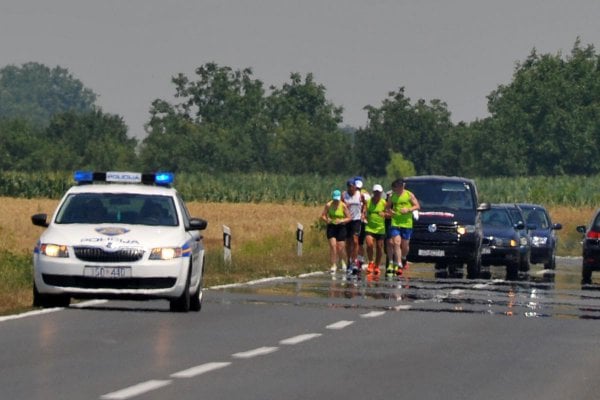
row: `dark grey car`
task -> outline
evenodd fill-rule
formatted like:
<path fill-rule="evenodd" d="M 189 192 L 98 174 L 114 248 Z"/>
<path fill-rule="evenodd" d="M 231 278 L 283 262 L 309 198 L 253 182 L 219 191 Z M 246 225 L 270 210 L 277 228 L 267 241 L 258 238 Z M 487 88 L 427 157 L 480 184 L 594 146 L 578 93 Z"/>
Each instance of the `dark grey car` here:
<path fill-rule="evenodd" d="M 558 242 L 558 236 L 556 231 L 562 229 L 561 223 L 553 223 L 549 213 L 545 207 L 539 204 L 523 203 L 517 204 L 524 214 L 525 220 L 531 239 L 531 254 L 530 261 L 533 265 L 542 263 L 546 269 L 555 269 L 556 265 L 556 249 Z"/>

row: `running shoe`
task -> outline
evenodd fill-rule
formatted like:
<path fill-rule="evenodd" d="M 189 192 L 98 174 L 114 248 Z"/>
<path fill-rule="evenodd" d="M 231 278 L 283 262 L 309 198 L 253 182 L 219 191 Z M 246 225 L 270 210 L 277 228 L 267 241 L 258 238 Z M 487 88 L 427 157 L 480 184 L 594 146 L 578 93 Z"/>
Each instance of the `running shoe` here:
<path fill-rule="evenodd" d="M 371 261 L 370 263 L 369 261 L 367 268 L 367 272 L 370 274 L 374 272 L 375 267 L 375 263 Z"/>
<path fill-rule="evenodd" d="M 345 261 L 343 259 L 342 261 L 341 259 L 340 266 L 343 271 L 347 270 L 347 265 Z"/>
<path fill-rule="evenodd" d="M 336 264 L 333 264 L 330 268 L 330 272 L 331 274 L 335 274 L 335 273 L 337 269 L 337 268 Z"/>
<path fill-rule="evenodd" d="M 379 275 L 380 273 L 380 267 L 376 265 L 375 265 L 373 270 L 373 274 L 375 275 Z"/>
<path fill-rule="evenodd" d="M 386 275 L 391 276 L 393 276 L 395 272 L 394 265 L 391 263 L 390 262 L 387 266 L 386 271 Z"/>

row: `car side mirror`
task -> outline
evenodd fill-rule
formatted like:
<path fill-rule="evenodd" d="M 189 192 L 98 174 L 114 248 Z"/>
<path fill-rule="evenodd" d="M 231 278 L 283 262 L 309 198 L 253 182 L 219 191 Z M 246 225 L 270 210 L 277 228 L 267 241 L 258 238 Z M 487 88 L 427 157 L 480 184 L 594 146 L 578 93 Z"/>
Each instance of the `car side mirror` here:
<path fill-rule="evenodd" d="M 525 228 L 525 224 L 521 221 L 520 221 L 515 224 L 514 225 L 515 229 L 519 230 L 523 230 Z"/>
<path fill-rule="evenodd" d="M 551 229 L 555 230 L 559 230 L 562 229 L 562 224 L 558 223 L 556 223 L 552 225 Z"/>
<path fill-rule="evenodd" d="M 31 220 L 33 225 L 44 227 L 48 227 L 49 223 L 47 221 L 47 214 L 43 213 L 39 213 L 41 214 L 36 214 L 31 216 Z"/>
<path fill-rule="evenodd" d="M 491 208 L 491 204 L 489 203 L 483 202 L 485 203 L 482 203 L 478 206 L 477 211 L 481 212 L 490 210 Z"/>
<path fill-rule="evenodd" d="M 581 225 L 576 227 L 577 232 L 584 234 L 586 233 L 586 227 L 585 225 Z"/>
<path fill-rule="evenodd" d="M 191 218 L 189 221 L 189 226 L 185 229 L 188 231 L 199 230 L 203 230 L 207 228 L 208 223 L 206 220 L 199 218 Z"/>

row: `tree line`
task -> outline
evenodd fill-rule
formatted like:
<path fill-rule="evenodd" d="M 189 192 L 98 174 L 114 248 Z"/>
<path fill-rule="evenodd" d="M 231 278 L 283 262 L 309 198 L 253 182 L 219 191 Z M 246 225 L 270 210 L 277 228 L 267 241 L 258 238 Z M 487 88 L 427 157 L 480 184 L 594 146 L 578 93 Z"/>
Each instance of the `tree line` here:
<path fill-rule="evenodd" d="M 600 165 L 591 162 L 600 149 L 600 58 L 592 45 L 583 46 L 578 38 L 569 54 L 539 54 L 534 48 L 525 60 L 516 64 L 511 82 L 499 86 L 487 96 L 489 117 L 469 122 L 453 123 L 446 103 L 441 100 L 410 100 L 402 87 L 392 90 L 379 106 L 367 105 L 367 121 L 362 128 L 342 127 L 344 110 L 327 99 L 325 87 L 308 74 L 291 73 L 289 80 L 280 87 L 270 86 L 255 78 L 251 69 L 237 70 L 211 62 L 197 68 L 193 77 L 178 74 L 172 78 L 174 100 L 157 99 L 152 102 L 146 127 L 147 136 L 140 140 L 129 136 L 122 116 L 106 113 L 95 104 L 97 95 L 62 67 L 51 68 L 35 62 L 0 68 L 0 169 L 6 171 L 68 171 L 85 168 L 100 170 L 118 169 L 254 173 L 259 172 L 286 174 L 360 174 L 366 176 L 384 176 L 394 171 L 401 173 L 459 175 L 474 177 L 521 176 L 592 175 L 600 172 Z"/>

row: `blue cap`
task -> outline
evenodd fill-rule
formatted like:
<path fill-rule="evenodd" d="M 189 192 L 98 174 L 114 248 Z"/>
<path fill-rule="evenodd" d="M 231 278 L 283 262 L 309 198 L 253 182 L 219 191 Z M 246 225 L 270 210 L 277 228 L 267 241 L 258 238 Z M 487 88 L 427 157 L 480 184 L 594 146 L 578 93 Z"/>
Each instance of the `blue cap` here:
<path fill-rule="evenodd" d="M 341 191 L 336 189 L 332 193 L 332 199 L 335 200 L 341 200 Z"/>

